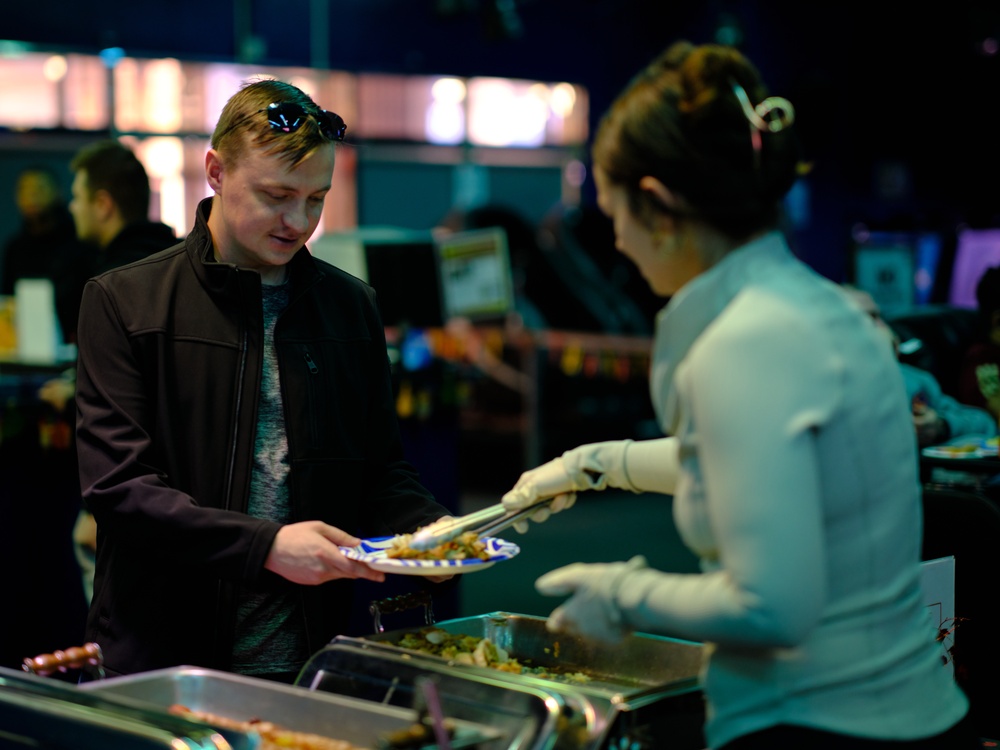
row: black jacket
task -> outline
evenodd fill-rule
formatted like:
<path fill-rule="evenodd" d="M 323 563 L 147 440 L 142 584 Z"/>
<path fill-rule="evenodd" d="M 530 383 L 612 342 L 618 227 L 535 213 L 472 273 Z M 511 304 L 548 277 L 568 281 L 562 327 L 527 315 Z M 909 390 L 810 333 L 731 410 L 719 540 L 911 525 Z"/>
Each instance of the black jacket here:
<path fill-rule="evenodd" d="M 97 253 L 92 275 L 98 275 L 114 268 L 143 259 L 153 253 L 173 246 L 178 240 L 171 227 L 160 222 L 140 221 L 126 225 L 109 244 Z"/>
<path fill-rule="evenodd" d="M 99 531 L 95 591 L 86 636 L 100 644 L 112 675 L 185 664 L 228 669 L 234 630 L 236 585 L 296 588 L 302 597 L 311 652 L 319 649 L 347 626 L 353 582 L 335 581 L 315 587 L 296 586 L 262 568 L 279 524 L 246 515 L 262 363 L 262 311 L 259 273 L 212 261 L 212 241 L 206 224 L 211 198 L 200 204 L 196 226 L 184 243 L 91 280 L 85 289 L 81 317 L 77 391 L 79 460 L 84 499 L 97 519 Z M 274 329 L 291 465 L 290 490 L 294 521 L 317 519 L 364 537 L 405 532 L 448 513 L 428 493 L 402 455 L 384 336 L 372 288 L 303 250 L 289 262 L 290 302 Z"/>

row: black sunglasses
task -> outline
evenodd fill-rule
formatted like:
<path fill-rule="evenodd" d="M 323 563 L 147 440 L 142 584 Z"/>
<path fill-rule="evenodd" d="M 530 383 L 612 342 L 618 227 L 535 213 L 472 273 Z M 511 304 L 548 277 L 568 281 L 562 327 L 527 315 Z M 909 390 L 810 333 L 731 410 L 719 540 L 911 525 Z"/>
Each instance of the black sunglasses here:
<path fill-rule="evenodd" d="M 332 141 L 344 141 L 346 134 L 347 126 L 342 117 L 331 111 L 319 109 L 311 111 L 296 103 L 290 102 L 274 102 L 264 109 L 257 111 L 267 113 L 269 123 L 272 130 L 287 133 L 294 133 L 300 128 L 307 118 L 311 117 L 317 124 L 323 136 Z"/>

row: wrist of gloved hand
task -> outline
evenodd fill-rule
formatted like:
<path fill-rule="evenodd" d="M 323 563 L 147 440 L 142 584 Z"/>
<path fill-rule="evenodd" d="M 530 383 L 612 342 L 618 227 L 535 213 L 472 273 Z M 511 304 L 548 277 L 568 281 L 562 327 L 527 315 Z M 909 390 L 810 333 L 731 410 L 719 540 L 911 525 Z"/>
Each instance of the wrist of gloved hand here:
<path fill-rule="evenodd" d="M 570 598 L 552 612 L 547 621 L 547 629 L 556 632 L 567 632 L 610 643 L 620 642 L 631 630 L 617 601 L 617 593 L 624 580 L 633 572 L 647 567 L 646 559 L 640 555 L 626 562 L 591 564 L 576 563 L 547 573 L 536 581 L 536 588 L 541 594 L 555 596 L 571 594 Z"/>
<path fill-rule="evenodd" d="M 628 476 L 626 454 L 633 440 L 618 440 L 583 445 L 565 452 L 562 456 L 565 469 L 572 481 L 575 489 L 603 490 L 610 487 L 637 491 Z"/>

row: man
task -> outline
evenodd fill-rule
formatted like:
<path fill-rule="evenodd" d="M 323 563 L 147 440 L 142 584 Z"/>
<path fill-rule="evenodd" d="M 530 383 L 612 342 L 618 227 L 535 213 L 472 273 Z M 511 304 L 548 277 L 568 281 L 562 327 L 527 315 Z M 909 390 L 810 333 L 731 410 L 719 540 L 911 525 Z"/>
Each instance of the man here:
<path fill-rule="evenodd" d="M 330 187 L 337 145 L 347 130 L 339 116 L 321 109 L 299 89 L 280 81 L 259 80 L 242 87 L 224 107 L 206 157 L 206 177 L 214 195 L 200 204 L 194 227 L 182 244 L 89 281 L 83 297 L 78 371 L 78 447 L 84 496 L 98 523 L 97 572 L 86 637 L 100 643 L 110 675 L 191 664 L 291 682 L 307 658 L 347 627 L 353 579 L 385 580 L 383 574 L 342 554 L 338 545 L 357 545 L 359 537 L 408 532 L 445 515 L 403 458 L 392 393 L 385 340 L 373 290 L 350 275 L 313 258 L 304 245 L 317 226 Z"/>
<path fill-rule="evenodd" d="M 996 420 L 985 410 L 964 404 L 945 394 L 933 374 L 900 361 L 899 365 L 910 402 L 918 445 L 924 447 L 943 443 L 951 439 L 964 436 L 991 437 L 997 435 L 998 428 Z M 858 307 L 870 316 L 898 355 L 898 341 L 895 334 L 882 317 L 878 304 L 870 294 L 855 287 L 845 286 L 845 290 Z"/>
<path fill-rule="evenodd" d="M 75 155 L 70 166 L 75 175 L 71 191 L 73 197 L 68 207 L 73 216 L 77 238 L 93 244 L 99 249 L 92 275 L 138 260 L 175 244 L 177 240 L 172 229 L 164 223 L 149 221 L 150 189 L 148 177 L 143 165 L 131 150 L 116 140 L 104 140 L 86 146 Z"/>
<path fill-rule="evenodd" d="M 164 223 L 149 221 L 150 187 L 146 170 L 133 151 L 115 139 L 107 139 L 85 146 L 72 159 L 70 167 L 74 174 L 69 210 L 73 218 L 77 238 L 96 247 L 89 275 L 97 275 L 172 246 L 178 241 L 172 229 Z M 94 557 L 96 546 L 96 523 L 87 509 L 81 509 L 74 531 L 74 540 L 78 559 L 83 575 L 85 595 L 90 602 L 93 589 Z M 46 382 L 40 395 L 60 411 L 73 393 L 76 384 L 71 376 Z"/>
<path fill-rule="evenodd" d="M 17 280 L 28 278 L 46 278 L 52 282 L 57 315 L 64 340 L 68 342 L 74 341 L 81 295 L 90 266 L 91 249 L 76 240 L 73 218 L 66 207 L 58 178 L 52 170 L 45 166 L 34 166 L 24 169 L 18 176 L 15 191 L 16 206 L 21 218 L 21 227 L 7 242 L 3 250 L 0 272 L 0 295 L 14 295 Z"/>

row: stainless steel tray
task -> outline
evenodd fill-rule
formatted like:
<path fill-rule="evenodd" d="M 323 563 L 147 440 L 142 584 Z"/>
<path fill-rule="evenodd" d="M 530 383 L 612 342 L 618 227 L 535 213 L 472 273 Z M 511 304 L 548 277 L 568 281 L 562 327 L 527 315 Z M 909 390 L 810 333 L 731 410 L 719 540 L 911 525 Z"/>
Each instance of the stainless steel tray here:
<path fill-rule="evenodd" d="M 577 637 L 546 631 L 545 618 L 504 612 L 495 612 L 483 615 L 442 621 L 430 626 L 454 633 L 489 639 L 523 664 L 547 668 L 562 672 L 581 672 L 591 678 L 584 682 L 571 681 L 572 690 L 615 703 L 641 701 L 644 696 L 683 693 L 698 689 L 703 646 L 698 643 L 639 633 L 631 634 L 620 644 L 608 645 Z M 414 629 L 392 631 L 366 636 L 367 640 L 391 646 L 423 658 L 453 663 L 440 657 L 399 647 L 398 642 Z M 481 671 L 485 669 L 454 663 L 456 667 Z M 532 680 L 553 681 L 531 676 Z"/>
<path fill-rule="evenodd" d="M 29 747 L 51 750 L 182 750 L 255 750 L 260 743 L 258 735 L 226 729 L 218 730 L 197 722 L 137 703 L 126 697 L 113 697 L 83 692 L 70 684 L 0 667 L 0 748 Z"/>
<path fill-rule="evenodd" d="M 568 689 L 557 692 L 550 689 L 554 684 L 511 680 L 509 675 L 493 670 L 457 670 L 441 659 L 422 659 L 402 649 L 364 639 L 341 636 L 313 655 L 299 676 L 299 684 L 321 691 L 363 698 L 373 702 L 410 707 L 416 698 L 419 681 L 429 679 L 435 683 L 444 715 L 488 726 L 497 731 L 496 738 L 477 746 L 477 750 L 567 750 L 588 747 L 587 740 L 595 733 L 594 724 L 600 720 L 587 698 Z"/>
<path fill-rule="evenodd" d="M 414 709 L 381 704 L 348 696 L 311 691 L 305 687 L 291 686 L 213 670 L 191 667 L 177 667 L 82 684 L 81 689 L 106 695 L 120 695 L 164 709 L 173 704 L 180 704 L 194 710 L 205 711 L 238 720 L 263 719 L 296 731 L 312 733 L 347 741 L 362 747 L 377 748 L 380 739 L 392 732 L 411 726 L 419 717 Z M 487 727 L 456 719 L 455 735 L 451 743 L 454 748 L 470 747 L 494 737 L 496 732 Z M 429 743 L 421 747 L 434 748 L 435 744 Z"/>

